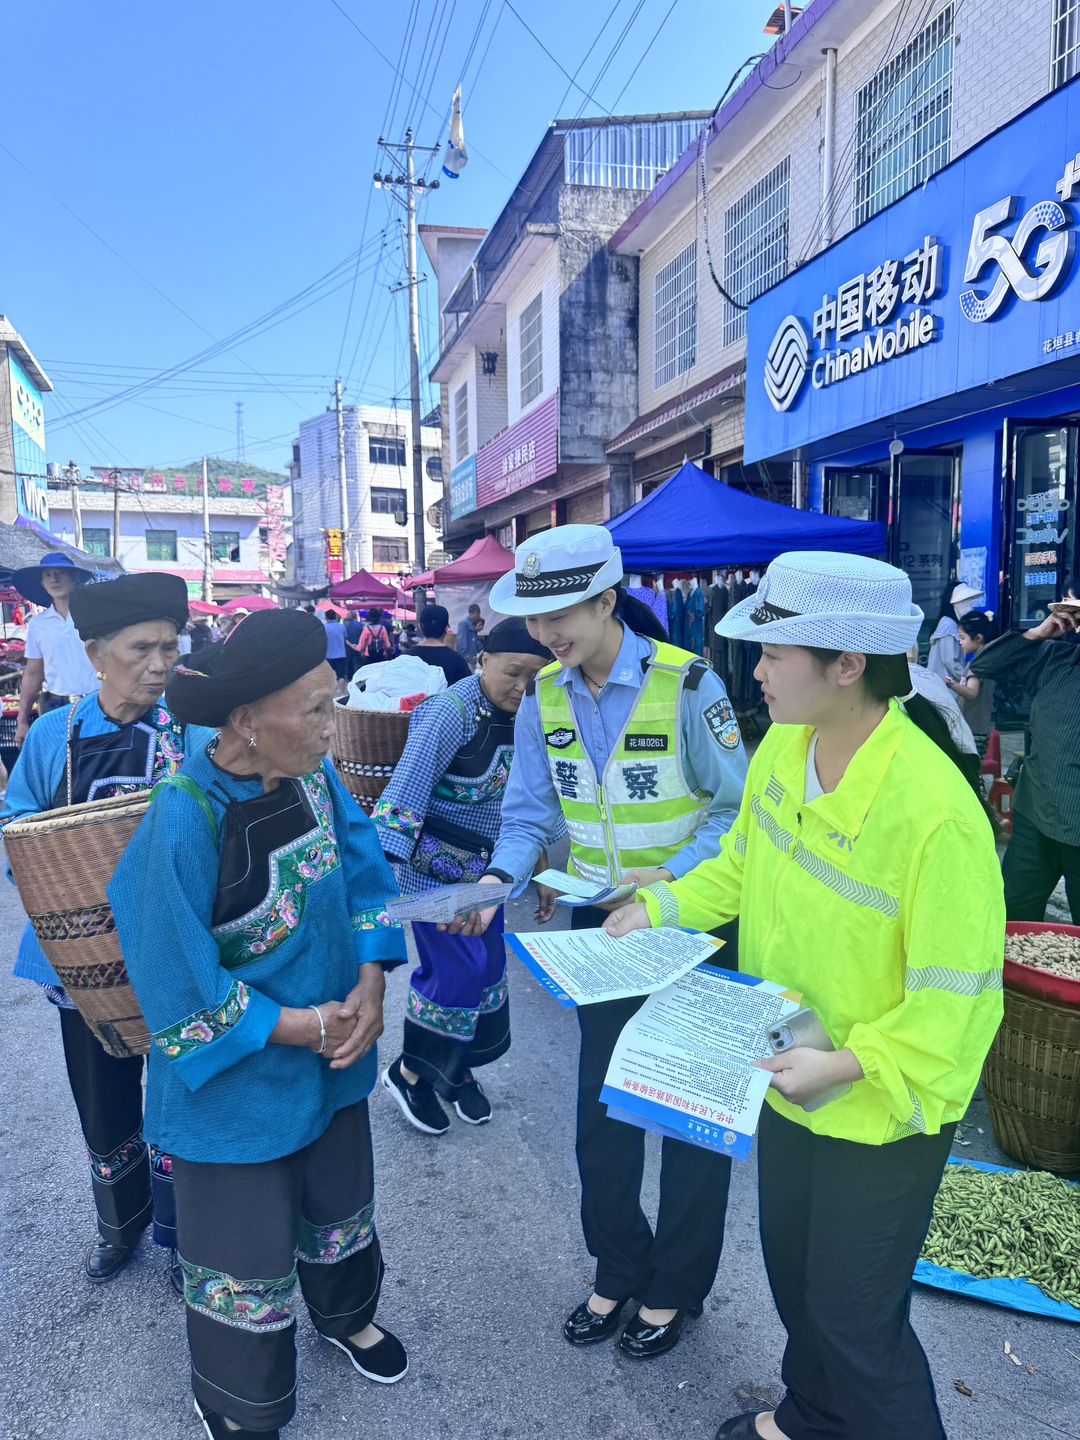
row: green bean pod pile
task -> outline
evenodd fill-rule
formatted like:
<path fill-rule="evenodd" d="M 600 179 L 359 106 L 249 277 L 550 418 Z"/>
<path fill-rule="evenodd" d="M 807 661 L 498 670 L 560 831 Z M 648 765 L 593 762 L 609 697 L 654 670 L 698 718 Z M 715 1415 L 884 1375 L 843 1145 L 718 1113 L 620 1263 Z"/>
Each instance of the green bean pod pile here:
<path fill-rule="evenodd" d="M 981 1278 L 1019 1278 L 1034 1282 L 1048 1297 L 1080 1308 L 1080 1188 L 1048 1173 L 1035 1171 L 989 1172 L 951 1163 L 946 1167 L 921 1257 L 929 1262 Z"/>

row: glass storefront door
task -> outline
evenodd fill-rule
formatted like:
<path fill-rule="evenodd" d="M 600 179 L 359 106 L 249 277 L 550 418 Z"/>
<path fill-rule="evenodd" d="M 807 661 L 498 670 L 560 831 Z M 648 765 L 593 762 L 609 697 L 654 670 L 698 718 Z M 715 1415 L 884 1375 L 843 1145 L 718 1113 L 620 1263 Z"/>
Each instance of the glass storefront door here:
<path fill-rule="evenodd" d="M 826 468 L 824 472 L 825 496 L 825 512 L 835 516 L 866 521 L 878 521 L 887 525 L 890 475 L 888 465 L 853 469 Z"/>
<path fill-rule="evenodd" d="M 960 455 L 957 451 L 919 452 L 905 450 L 893 459 L 893 479 L 894 513 L 889 537 L 892 563 L 908 572 L 911 579 L 914 603 L 923 610 L 925 618 L 919 637 L 920 648 L 926 647 L 938 620 L 942 596 L 948 580 L 954 575 L 958 554 L 960 475 Z"/>
<path fill-rule="evenodd" d="M 1077 553 L 1076 528 L 1077 473 L 1080 424 L 1072 420 L 1032 421 L 1006 421 L 1003 451 L 1006 485 L 1006 552 L 1009 556 L 1007 610 L 1010 626 L 1026 628 L 1045 620 L 1050 602 L 1059 599 L 1080 558 Z"/>

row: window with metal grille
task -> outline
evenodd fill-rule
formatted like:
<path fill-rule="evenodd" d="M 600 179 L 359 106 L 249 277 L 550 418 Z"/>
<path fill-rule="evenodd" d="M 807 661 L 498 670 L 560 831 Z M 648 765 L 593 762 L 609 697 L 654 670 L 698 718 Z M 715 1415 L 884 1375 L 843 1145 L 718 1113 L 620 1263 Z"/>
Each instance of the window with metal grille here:
<path fill-rule="evenodd" d="M 373 537 L 373 564 L 408 564 L 408 541 L 404 539 Z"/>
<path fill-rule="evenodd" d="M 681 374 L 693 368 L 696 358 L 697 269 L 697 244 L 696 239 L 656 274 L 654 282 L 654 388 L 659 388 Z"/>
<path fill-rule="evenodd" d="M 370 491 L 371 499 L 371 509 L 373 514 L 391 515 L 404 522 L 406 511 L 405 491 L 399 489 L 377 487 L 373 486 Z"/>
<path fill-rule="evenodd" d="M 238 562 L 240 558 L 240 537 L 239 532 L 229 531 L 211 531 L 210 538 L 213 560 L 223 562 Z"/>
<path fill-rule="evenodd" d="M 951 138 L 953 43 L 953 5 L 949 5 L 907 46 L 855 95 L 854 225 L 859 224 L 925 180 L 949 161 Z"/>
<path fill-rule="evenodd" d="M 459 463 L 469 455 L 468 414 L 468 385 L 464 384 L 455 392 L 453 402 L 454 430 L 455 447 L 454 445 L 455 463 Z"/>
<path fill-rule="evenodd" d="M 434 480 L 441 480 L 443 476 L 443 470 L 442 457 L 438 455 L 428 457 L 425 463 L 425 468 L 428 478 Z"/>
<path fill-rule="evenodd" d="M 533 299 L 520 316 L 520 361 L 521 395 L 520 404 L 523 409 L 542 392 L 543 384 L 542 321 L 543 297 L 542 292 Z"/>
<path fill-rule="evenodd" d="M 145 541 L 148 561 L 175 563 L 177 559 L 177 533 L 175 529 L 169 530 L 147 529 L 145 533 Z"/>
<path fill-rule="evenodd" d="M 403 436 L 369 436 L 369 463 L 374 464 L 391 465 L 401 467 L 405 466 L 406 452 L 406 442 Z"/>
<path fill-rule="evenodd" d="M 84 552 L 93 556 L 104 557 L 109 557 L 111 553 L 111 531 L 107 528 L 84 527 L 82 533 L 82 548 Z"/>
<path fill-rule="evenodd" d="M 788 233 L 790 157 L 785 158 L 724 212 L 724 265 L 725 287 L 734 300 L 745 305 L 786 274 Z M 723 342 L 728 345 L 746 335 L 747 313 L 724 301 Z"/>
<path fill-rule="evenodd" d="M 1055 88 L 1063 84 L 1077 74 L 1080 67 L 1080 0 L 1054 0 L 1052 27 L 1051 72 L 1051 85 Z"/>
<path fill-rule="evenodd" d="M 566 131 L 564 146 L 565 179 L 568 184 L 649 190 L 695 139 L 701 128 L 703 117 L 679 120 L 651 121 L 584 126 Z"/>

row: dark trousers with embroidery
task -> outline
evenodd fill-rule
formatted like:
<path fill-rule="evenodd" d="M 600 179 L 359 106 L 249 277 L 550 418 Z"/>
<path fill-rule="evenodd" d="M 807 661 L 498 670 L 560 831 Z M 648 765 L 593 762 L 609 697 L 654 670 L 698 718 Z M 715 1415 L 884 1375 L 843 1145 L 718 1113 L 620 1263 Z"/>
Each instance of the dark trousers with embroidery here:
<path fill-rule="evenodd" d="M 324 1134 L 302 1150 L 273 1161 L 250 1164 L 210 1164 L 174 1159 L 180 1254 L 184 1275 L 193 1390 L 200 1404 L 254 1431 L 273 1430 L 288 1423 L 295 1411 L 296 1369 L 294 1308 L 297 1281 L 317 1332 L 339 1340 L 362 1331 L 374 1318 L 384 1270 L 373 1220 L 374 1174 L 367 1101 L 338 1112 Z"/>
<path fill-rule="evenodd" d="M 776 1412 L 776 1425 L 792 1440 L 945 1440 L 926 1357 L 909 1322 L 912 1274 L 930 1222 L 932 1208 L 956 1126 L 948 1126 L 935 1136 L 917 1135 L 876 1147 L 817 1135 L 765 1106 L 759 1124 L 759 1209 L 762 1246 L 771 1289 L 788 1337 L 781 1374 L 788 1392 Z"/>
<path fill-rule="evenodd" d="M 170 1157 L 146 1145 L 142 1135 L 144 1057 L 118 1058 L 107 1053 L 76 1009 L 59 1009 L 66 1067 L 87 1150 L 94 1201 L 101 1237 L 110 1243 L 129 1247 L 135 1244 L 144 1228 L 152 1221 L 155 1242 L 168 1248 L 175 1248 L 175 1212 Z"/>
<path fill-rule="evenodd" d="M 688 1308 L 704 1300 L 714 1284 L 723 1242 L 731 1164 L 730 1158 L 673 1138 L 662 1139 L 659 1207 L 655 1235 L 639 1203 L 644 1168 L 645 1132 L 636 1126 L 609 1118 L 599 1095 L 620 1032 L 644 1002 L 643 997 L 577 1007 L 581 1038 L 577 1119 L 577 1157 L 582 1189 L 581 1214 L 586 1247 L 597 1260 L 595 1290 L 603 1298 L 618 1300 L 633 1297 L 649 1308 Z M 572 929 L 597 928 L 607 914 L 588 907 L 573 910 Z"/>

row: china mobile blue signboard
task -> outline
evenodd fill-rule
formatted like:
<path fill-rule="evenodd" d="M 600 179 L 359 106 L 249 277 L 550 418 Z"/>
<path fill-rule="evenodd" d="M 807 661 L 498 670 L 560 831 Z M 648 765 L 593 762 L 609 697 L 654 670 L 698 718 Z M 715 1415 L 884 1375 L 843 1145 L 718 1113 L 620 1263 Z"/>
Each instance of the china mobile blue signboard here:
<path fill-rule="evenodd" d="M 451 471 L 450 484 L 450 517 L 452 521 L 472 512 L 476 509 L 477 497 L 477 463 L 475 453 L 454 466 Z"/>
<path fill-rule="evenodd" d="M 815 460 L 830 452 L 832 438 L 853 430 L 878 436 L 903 412 L 924 407 L 920 422 L 983 409 L 1080 380 L 1080 263 L 1075 234 L 1080 222 L 1080 83 L 1074 82 L 1052 94 L 754 301 L 749 309 L 745 451 L 748 462 L 787 454 Z"/>

